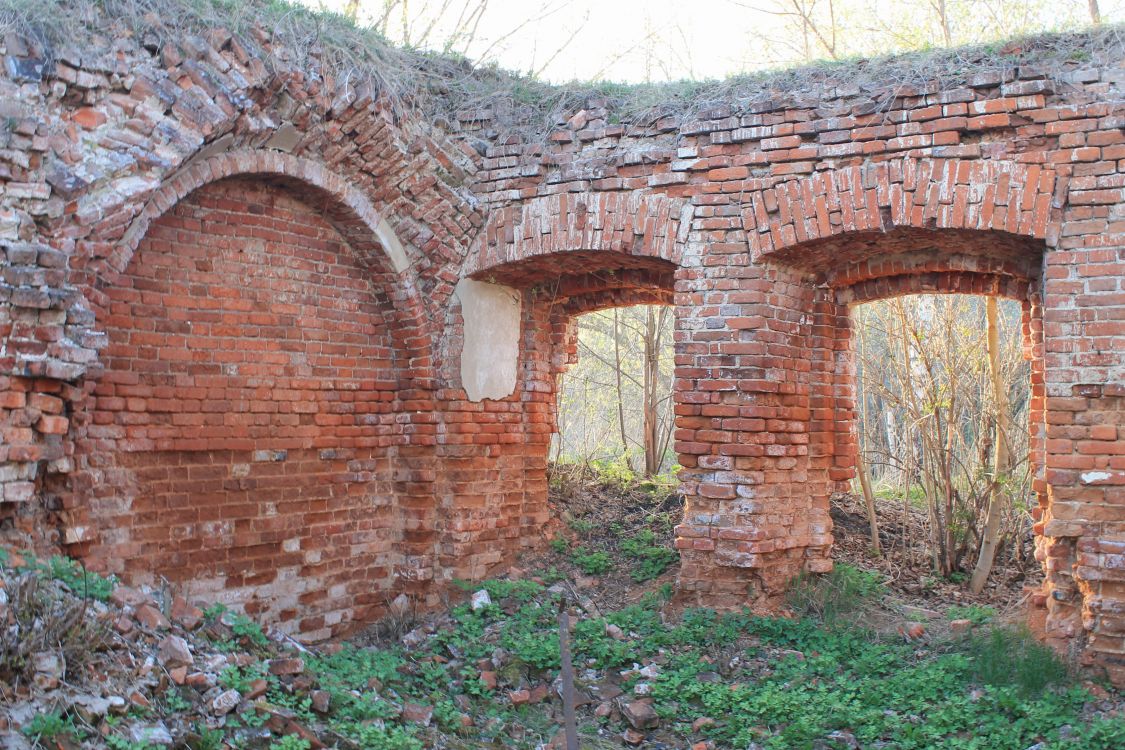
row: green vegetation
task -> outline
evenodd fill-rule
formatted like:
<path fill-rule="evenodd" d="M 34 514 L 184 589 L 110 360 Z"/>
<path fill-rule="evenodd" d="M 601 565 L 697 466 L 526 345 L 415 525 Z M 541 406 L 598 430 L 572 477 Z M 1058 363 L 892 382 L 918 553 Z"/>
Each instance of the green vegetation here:
<path fill-rule="evenodd" d="M 965 606 L 955 605 L 948 608 L 946 612 L 947 618 L 951 620 L 968 620 L 975 626 L 983 625 L 993 620 L 996 616 L 996 611 L 993 607 L 974 604 Z"/>
<path fill-rule="evenodd" d="M 1077 685 L 1060 659 L 1021 631 L 1001 629 L 924 649 L 840 623 L 828 629 L 815 619 L 787 620 L 688 609 L 679 621 L 666 621 L 660 614 L 663 598 L 653 593 L 638 603 L 601 617 L 580 619 L 571 637 L 576 662 L 611 676 L 636 664 L 660 664 L 655 677 L 645 678 L 669 740 L 681 745 L 705 736 L 721 748 L 744 748 L 752 744 L 771 750 L 837 746 L 822 744 L 835 733 L 850 733 L 860 745 L 908 750 L 943 747 L 1022 750 L 1039 742 L 1042 748 L 1113 748 L 1125 734 L 1125 721 L 1119 718 L 1085 722 L 1081 714 L 1089 695 Z M 416 651 L 346 648 L 335 655 L 313 658 L 309 667 L 332 696 L 332 729 L 364 747 L 413 749 L 428 746 L 418 727 L 397 724 L 396 702 L 412 701 L 431 704 L 439 733 L 454 732 L 466 748 L 505 738 L 504 747 L 531 748 L 549 739 L 554 726 L 546 708 L 514 706 L 482 686 L 471 663 L 488 658 L 497 645 L 510 657 L 500 670 L 503 682 L 528 684 L 553 680 L 558 671 L 557 598 L 543 587 L 529 582 L 490 581 L 484 584 L 497 605 L 474 611 L 466 604 L 453 608 L 451 623 Z M 879 594 L 881 584 L 862 571 L 839 566 L 837 572 L 808 583 L 811 599 L 828 612 L 839 591 L 859 591 L 864 598 Z M 460 710 L 482 719 L 466 729 L 455 722 Z M 690 725 L 701 716 L 716 720 L 697 733 Z M 621 686 L 629 691 L 642 678 L 627 672 Z M 606 634 L 611 623 L 629 636 L 621 641 Z M 441 660 L 451 652 L 461 657 L 453 667 Z M 456 709 L 449 697 L 462 696 Z"/>
<path fill-rule="evenodd" d="M 850 616 L 859 611 L 872 600 L 885 592 L 885 588 L 876 575 L 844 563 L 837 563 L 830 573 L 822 575 L 801 574 L 791 587 L 788 596 L 789 604 L 796 612 L 821 619 L 826 625 L 833 626 L 846 622 Z"/>
<path fill-rule="evenodd" d="M 38 714 L 22 727 L 21 733 L 36 743 L 45 744 L 50 741 L 57 741 L 67 737 L 80 740 L 85 736 L 85 732 L 77 727 L 72 717 L 56 710 L 50 712 Z"/>
<path fill-rule="evenodd" d="M 602 575 L 610 571 L 613 566 L 612 560 L 607 552 L 599 551 L 591 551 L 580 547 L 574 550 L 571 558 L 575 565 L 588 575 Z"/>
<path fill-rule="evenodd" d="M 635 582 L 641 583 L 659 577 L 670 567 L 678 561 L 679 556 L 676 550 L 664 545 L 657 544 L 656 535 L 651 529 L 643 529 L 631 537 L 622 541 L 620 545 L 621 551 L 636 563 L 630 575 Z"/>
<path fill-rule="evenodd" d="M 116 585 L 116 580 L 113 576 L 105 577 L 89 571 L 79 562 L 70 558 L 56 555 L 41 561 L 29 552 L 24 552 L 20 554 L 22 561 L 19 565 L 14 566 L 17 571 L 23 572 L 32 571 L 62 583 L 77 596 L 107 602 Z M 6 550 L 0 550 L 0 568 L 12 567 L 10 553 Z"/>

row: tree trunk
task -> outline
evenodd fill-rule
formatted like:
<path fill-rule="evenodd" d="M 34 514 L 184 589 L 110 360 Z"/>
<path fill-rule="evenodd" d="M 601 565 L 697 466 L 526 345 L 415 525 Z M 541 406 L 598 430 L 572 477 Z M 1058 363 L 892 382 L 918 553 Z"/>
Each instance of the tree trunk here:
<path fill-rule="evenodd" d="M 660 352 L 660 330 L 654 306 L 647 306 L 646 311 L 645 326 L 643 338 L 643 356 L 644 360 L 643 379 L 643 414 L 644 470 L 646 478 L 659 473 L 660 457 L 658 453 L 659 434 L 658 413 L 659 395 L 658 391 Z"/>
<path fill-rule="evenodd" d="M 620 342 L 619 313 L 616 307 L 613 311 L 614 364 L 617 396 L 619 428 L 624 461 L 629 465 L 627 432 L 624 411 L 624 395 L 622 387 L 622 379 Z"/>
<path fill-rule="evenodd" d="M 1088 0 L 1088 4 L 1089 12 L 1092 24 L 1097 25 L 1101 23 L 1101 15 L 1098 0 Z"/>
<path fill-rule="evenodd" d="M 999 541 L 1001 521 L 1006 504 L 1006 493 L 1003 487 L 1003 480 L 1009 469 L 1007 438 L 1008 430 L 1008 411 L 1007 394 L 1000 367 L 998 307 L 995 297 L 988 297 L 987 302 L 987 341 L 989 365 L 996 413 L 995 420 L 995 446 L 993 476 L 990 484 L 988 509 L 977 562 L 970 580 L 970 591 L 978 594 L 983 588 L 991 571 Z"/>
<path fill-rule="evenodd" d="M 860 416 L 856 452 L 856 466 L 863 494 L 870 527 L 871 547 L 876 556 L 882 556 L 875 502 L 864 456 L 864 440 L 867 430 L 867 395 L 863 382 L 865 357 L 864 336 L 862 332 L 858 335 L 860 376 L 856 378 L 860 401 Z"/>

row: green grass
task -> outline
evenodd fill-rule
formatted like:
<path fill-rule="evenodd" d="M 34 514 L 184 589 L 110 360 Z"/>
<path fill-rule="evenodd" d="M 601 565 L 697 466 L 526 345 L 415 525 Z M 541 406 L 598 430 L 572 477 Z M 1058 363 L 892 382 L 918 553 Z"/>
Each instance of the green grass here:
<path fill-rule="evenodd" d="M 983 625 L 995 619 L 997 613 L 993 607 L 974 604 L 965 606 L 957 605 L 949 607 L 946 612 L 946 617 L 950 620 L 968 620 L 975 626 Z"/>
<path fill-rule="evenodd" d="M 837 563 L 830 573 L 819 575 L 803 573 L 792 583 L 787 598 L 790 607 L 800 614 L 818 618 L 828 625 L 833 626 L 848 619 L 853 614 L 861 610 L 867 603 L 883 594 L 886 590 L 877 575 L 844 563 Z"/>

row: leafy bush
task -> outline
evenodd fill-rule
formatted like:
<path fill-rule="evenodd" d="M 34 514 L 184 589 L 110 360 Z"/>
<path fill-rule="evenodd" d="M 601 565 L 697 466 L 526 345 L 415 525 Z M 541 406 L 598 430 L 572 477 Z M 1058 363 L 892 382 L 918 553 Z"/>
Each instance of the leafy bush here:
<path fill-rule="evenodd" d="M 81 739 L 84 733 L 79 730 L 70 716 L 56 710 L 49 712 L 37 714 L 21 728 L 20 732 L 36 743 L 61 739 L 67 736 Z"/>

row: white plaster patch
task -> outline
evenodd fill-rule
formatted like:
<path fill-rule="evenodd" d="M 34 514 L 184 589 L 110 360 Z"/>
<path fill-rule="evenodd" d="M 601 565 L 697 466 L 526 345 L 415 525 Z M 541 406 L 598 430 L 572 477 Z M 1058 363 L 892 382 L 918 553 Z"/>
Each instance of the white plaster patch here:
<path fill-rule="evenodd" d="M 395 273 L 401 273 L 409 267 L 408 257 L 395 232 L 386 219 L 381 219 L 375 231 L 376 236 L 390 260 Z"/>
<path fill-rule="evenodd" d="M 1100 471 L 1089 471 L 1081 474 L 1080 477 L 1081 481 L 1085 484 L 1090 484 L 1109 479 L 1113 476 L 1110 472 Z"/>
<path fill-rule="evenodd" d="M 518 290 L 502 285 L 462 279 L 454 291 L 461 305 L 464 322 L 464 331 L 460 371 L 462 384 L 470 401 L 477 402 L 487 399 L 501 399 L 515 392 L 519 357 L 520 316 L 523 298 Z"/>

